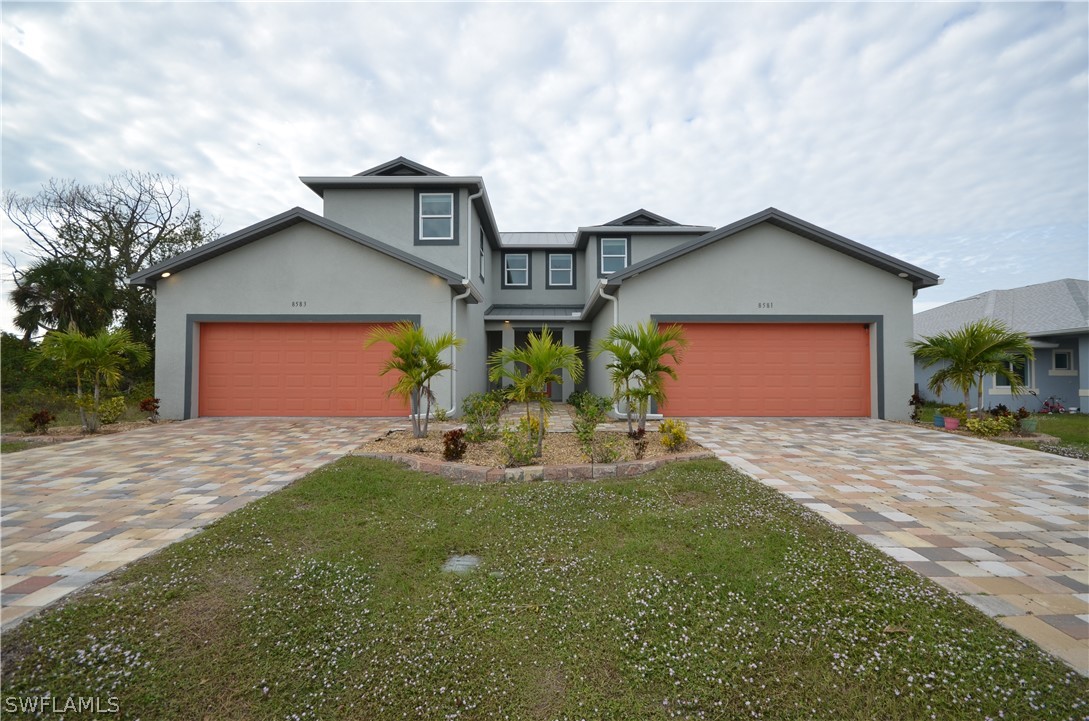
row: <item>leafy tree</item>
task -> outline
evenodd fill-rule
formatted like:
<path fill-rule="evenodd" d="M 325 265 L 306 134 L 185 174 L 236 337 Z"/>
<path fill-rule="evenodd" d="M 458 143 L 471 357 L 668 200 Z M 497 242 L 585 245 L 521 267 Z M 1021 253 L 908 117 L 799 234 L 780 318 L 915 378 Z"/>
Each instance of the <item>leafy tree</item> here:
<path fill-rule="evenodd" d="M 667 358 L 674 364 L 680 363 L 688 343 L 680 326 L 672 325 L 661 328 L 654 320 L 633 326 L 623 325 L 613 326 L 606 337 L 598 340 L 592 352 L 592 358 L 607 352 L 613 355 L 613 360 L 607 365 L 614 388 L 614 399 L 626 401 L 629 432 L 631 432 L 633 406 L 638 416 L 638 431 L 645 431 L 650 399 L 662 404 L 666 402 L 665 377 L 677 379 L 676 369 L 665 362 Z"/>
<path fill-rule="evenodd" d="M 27 341 L 42 328 L 49 330 L 65 330 L 74 328 L 84 333 L 92 333 L 109 325 L 112 318 L 115 286 L 112 275 L 80 259 L 72 258 L 52 258 L 39 260 L 22 275 L 21 282 L 11 293 L 11 301 L 16 310 L 15 325 L 25 333 L 23 340 Z"/>
<path fill-rule="evenodd" d="M 97 432 L 102 401 L 101 390 L 114 388 L 119 384 L 125 369 L 144 365 L 150 360 L 150 352 L 146 345 L 132 340 L 131 335 L 127 329 L 103 329 L 89 336 L 76 330 L 48 332 L 38 349 L 43 359 L 57 362 L 66 371 L 75 375 L 77 403 L 79 408 L 83 430 L 90 433 Z M 90 398 L 84 397 L 83 388 L 85 380 L 93 386 Z"/>
<path fill-rule="evenodd" d="M 531 419 L 531 402 L 537 401 L 539 405 L 539 421 L 537 425 L 537 456 L 542 455 L 546 416 L 552 405 L 546 393 L 549 384 L 562 382 L 562 371 L 567 371 L 576 383 L 583 377 L 583 365 L 576 349 L 556 342 L 550 330 L 545 326 L 540 334 L 530 333 L 525 346 L 496 350 L 489 359 L 490 371 L 489 376 L 492 381 L 510 380 L 511 384 L 507 390 L 507 397 L 514 401 L 526 404 L 526 422 L 527 434 L 531 437 L 534 431 Z"/>
<path fill-rule="evenodd" d="M 948 384 L 963 392 L 966 409 L 971 406 L 970 395 L 973 384 L 977 389 L 979 418 L 984 418 L 983 399 L 983 380 L 986 375 L 995 374 L 1007 380 L 1014 396 L 1026 390 L 1024 382 L 1016 370 L 1022 368 L 1027 360 L 1034 358 L 1034 352 L 1025 333 L 1012 331 L 1002 322 L 991 319 L 982 319 L 966 324 L 958 329 L 907 342 L 909 347 L 927 369 L 939 363 L 946 363 L 931 376 L 927 386 L 940 397 L 943 387 Z"/>
<path fill-rule="evenodd" d="M 365 342 L 365 348 L 383 341 L 392 345 L 391 355 L 382 368 L 380 376 L 394 371 L 401 375 L 388 393 L 398 395 L 409 401 L 413 410 L 411 417 L 414 436 L 420 438 L 427 436 L 431 406 L 434 396 L 431 387 L 431 380 L 443 372 L 453 369 L 453 365 L 442 360 L 441 355 L 447 350 L 463 346 L 465 341 L 448 332 L 430 338 L 423 329 L 410 322 L 404 321 L 391 327 L 381 326 L 372 330 Z M 419 413 L 425 402 L 427 406 L 423 414 Z"/>
<path fill-rule="evenodd" d="M 151 173 L 130 172 L 109 177 L 102 184 L 86 185 L 69 180 L 51 179 L 37 194 L 24 196 L 10 191 L 4 195 L 3 208 L 7 216 L 32 244 L 31 255 L 39 261 L 81 261 L 110 275 L 114 286 L 112 309 L 119 312 L 121 326 L 128 329 L 137 341 L 152 346 L 154 334 L 154 303 L 150 289 L 129 287 L 127 280 L 131 275 L 146 267 L 212 240 L 216 224 L 206 222 L 200 212 L 191 207 L 188 191 L 172 177 Z M 16 270 L 13 278 L 17 287 L 24 285 L 26 273 Z"/>

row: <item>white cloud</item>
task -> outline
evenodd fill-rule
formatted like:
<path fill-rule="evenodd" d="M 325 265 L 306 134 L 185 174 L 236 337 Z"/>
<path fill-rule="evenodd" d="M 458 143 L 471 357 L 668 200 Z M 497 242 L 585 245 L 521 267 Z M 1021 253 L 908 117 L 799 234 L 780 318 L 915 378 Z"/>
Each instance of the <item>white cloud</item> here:
<path fill-rule="evenodd" d="M 124 168 L 173 173 L 190 189 L 196 206 L 223 219 L 226 233 L 298 204 L 319 211 L 321 201 L 297 181 L 298 175 L 346 175 L 403 154 L 447 173 L 483 175 L 502 229 L 566 229 L 607 220 L 641 206 L 680 221 L 721 225 L 771 205 L 944 275 L 948 283 L 920 297 L 951 300 L 987 289 L 1089 274 L 1089 94 L 1087 8 L 1084 4 L 226 4 L 5 4 L 3 20 L 3 186 L 27 194 L 53 176 L 96 182 Z M 17 253 L 23 245 L 5 221 L 4 248 Z"/>

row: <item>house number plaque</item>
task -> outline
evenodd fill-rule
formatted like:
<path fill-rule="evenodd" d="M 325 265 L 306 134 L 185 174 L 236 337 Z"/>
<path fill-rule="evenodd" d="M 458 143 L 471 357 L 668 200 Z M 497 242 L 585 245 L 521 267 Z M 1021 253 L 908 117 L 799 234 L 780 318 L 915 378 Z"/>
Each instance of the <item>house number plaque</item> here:
<path fill-rule="evenodd" d="M 758 309 L 769 309 L 773 308 L 773 302 L 758 302 Z"/>
<path fill-rule="evenodd" d="M 291 301 L 291 308 L 299 308 L 306 307 L 307 303 L 305 300 L 295 300 Z"/>

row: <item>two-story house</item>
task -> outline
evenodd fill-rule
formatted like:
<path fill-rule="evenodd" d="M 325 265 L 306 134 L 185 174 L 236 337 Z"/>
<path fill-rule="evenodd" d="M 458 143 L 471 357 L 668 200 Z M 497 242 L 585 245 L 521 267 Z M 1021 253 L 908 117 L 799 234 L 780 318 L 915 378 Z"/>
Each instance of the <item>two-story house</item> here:
<path fill-rule="evenodd" d="M 912 359 L 904 343 L 912 337 L 912 299 L 918 290 L 938 283 L 936 275 L 772 208 L 722 227 L 683 224 L 641 209 L 605 223 L 556 232 L 504 232 L 498 228 L 482 177 L 450 176 L 400 157 L 351 177 L 302 177 L 301 181 L 324 200 L 322 216 L 297 207 L 136 274 L 130 282 L 155 289 L 157 306 L 156 390 L 165 417 L 227 416 L 387 416 L 409 412 L 399 399 L 386 396 L 394 378 L 378 375 L 389 348 L 363 346 L 373 325 L 409 319 L 432 333 L 452 331 L 468 342 L 451 356 L 456 370 L 441 377 L 434 386 L 438 404 L 456 413 L 464 395 L 488 388 L 486 357 L 497 349 L 513 346 L 544 326 L 583 354 L 588 372 L 579 386 L 604 395 L 612 393 L 604 356 L 591 361 L 587 350 L 615 324 L 652 320 L 683 325 L 690 344 L 663 412 L 669 415 L 906 417 L 913 380 Z M 565 399 L 576 387 L 569 377 L 552 389 L 554 398 Z"/>

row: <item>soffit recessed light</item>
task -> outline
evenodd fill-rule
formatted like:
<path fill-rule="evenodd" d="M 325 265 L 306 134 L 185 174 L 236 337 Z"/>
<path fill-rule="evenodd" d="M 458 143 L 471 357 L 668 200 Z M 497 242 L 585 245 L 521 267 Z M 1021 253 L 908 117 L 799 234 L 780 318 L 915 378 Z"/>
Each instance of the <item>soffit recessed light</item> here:
<path fill-rule="evenodd" d="M 171 273 L 168 271 L 161 273 L 161 278 L 167 278 L 171 276 Z"/>

